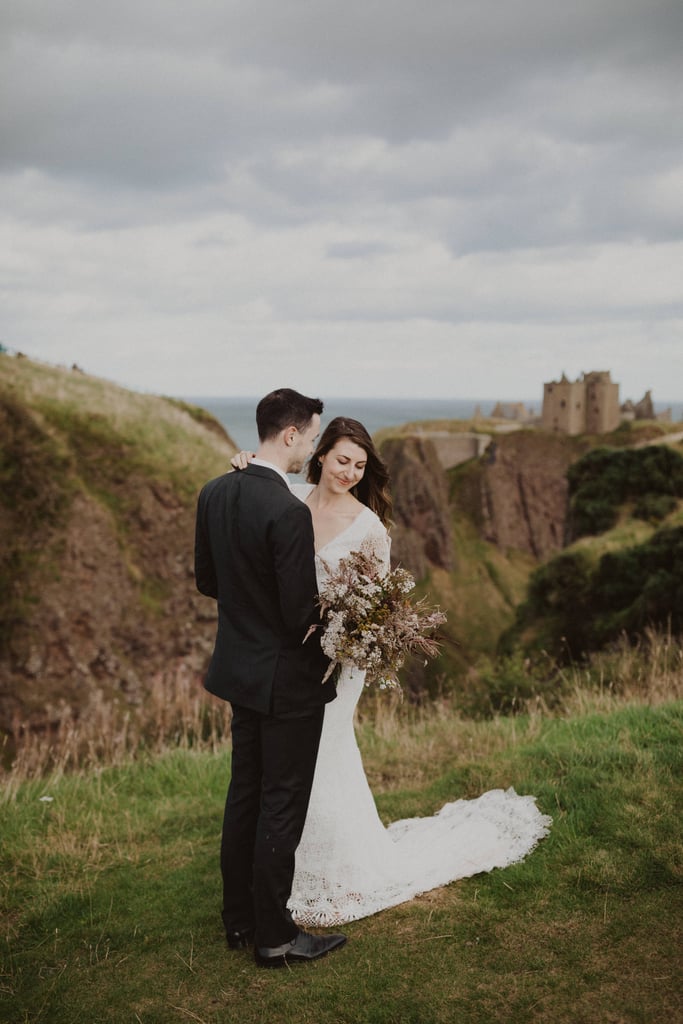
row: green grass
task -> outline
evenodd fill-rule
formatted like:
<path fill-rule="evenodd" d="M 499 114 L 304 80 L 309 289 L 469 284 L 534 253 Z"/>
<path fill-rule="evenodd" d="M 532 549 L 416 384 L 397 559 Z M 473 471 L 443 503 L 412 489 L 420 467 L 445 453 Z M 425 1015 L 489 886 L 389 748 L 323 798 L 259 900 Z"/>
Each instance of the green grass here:
<path fill-rule="evenodd" d="M 540 808 L 554 817 L 552 833 L 522 864 L 454 883 L 394 909 L 347 926 L 348 947 L 313 966 L 275 972 L 258 970 L 247 952 L 229 952 L 222 941 L 219 911 L 218 843 L 228 755 L 179 750 L 115 769 L 22 783 L 0 807 L 2 846 L 2 976 L 0 980 L 0 1020 L 13 1024 L 65 1024 L 205 1022 L 336 1024 L 437 1024 L 651 1022 L 679 1020 L 676 914 L 680 913 L 682 704 L 621 705 L 612 700 L 604 710 L 553 718 L 536 716 L 467 723 L 446 712 L 409 720 L 388 712 L 374 724 L 365 719 L 358 730 L 366 764 L 383 819 L 431 813 L 447 800 L 508 786 L 538 795 Z"/>
<path fill-rule="evenodd" d="M 1 355 L 0 360 L 0 395 L 30 409 L 36 421 L 57 446 L 61 445 L 81 475 L 96 482 L 125 483 L 132 472 L 169 484 L 181 494 L 194 498 L 197 480 L 206 480 L 226 464 L 226 447 L 235 447 L 222 427 L 210 414 L 191 405 L 163 397 L 131 391 L 107 381 L 83 373 L 30 360 Z"/>

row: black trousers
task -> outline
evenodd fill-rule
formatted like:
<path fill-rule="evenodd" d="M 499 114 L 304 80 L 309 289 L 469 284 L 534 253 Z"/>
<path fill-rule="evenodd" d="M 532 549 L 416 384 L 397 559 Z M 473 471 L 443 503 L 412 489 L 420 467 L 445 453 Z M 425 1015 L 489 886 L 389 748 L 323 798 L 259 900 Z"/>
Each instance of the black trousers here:
<path fill-rule="evenodd" d="M 257 946 L 275 947 L 293 939 L 299 930 L 286 906 L 292 887 L 296 849 L 300 840 L 306 816 L 323 722 L 324 706 L 288 715 L 264 715 L 243 707 L 233 706 L 232 728 L 232 774 L 225 807 L 221 848 L 221 869 L 223 881 L 223 921 L 227 932 L 254 928 Z"/>

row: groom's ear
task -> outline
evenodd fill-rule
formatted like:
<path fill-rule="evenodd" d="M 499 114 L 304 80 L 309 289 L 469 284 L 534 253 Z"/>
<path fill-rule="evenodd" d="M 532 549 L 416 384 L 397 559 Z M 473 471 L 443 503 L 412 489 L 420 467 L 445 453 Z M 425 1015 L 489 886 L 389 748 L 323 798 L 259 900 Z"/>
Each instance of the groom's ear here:
<path fill-rule="evenodd" d="M 298 432 L 298 429 L 293 425 L 289 425 L 283 432 L 284 438 L 284 442 L 287 447 L 291 447 L 295 443 Z"/>

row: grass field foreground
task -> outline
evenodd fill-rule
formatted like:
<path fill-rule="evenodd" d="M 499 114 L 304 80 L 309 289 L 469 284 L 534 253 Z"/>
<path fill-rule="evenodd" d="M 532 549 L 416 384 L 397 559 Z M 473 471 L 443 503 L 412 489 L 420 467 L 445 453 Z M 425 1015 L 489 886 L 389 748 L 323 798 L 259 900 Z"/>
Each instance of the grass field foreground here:
<path fill-rule="evenodd" d="M 179 1022 L 266 1024 L 475 1024 L 532 1022 L 634 1024 L 681 1020 L 680 981 L 682 703 L 648 705 L 612 700 L 601 708 L 555 717 L 536 715 L 483 722 L 464 721 L 444 712 L 412 724 L 388 713 L 375 727 L 365 721 L 358 735 L 383 820 L 434 812 L 444 802 L 502 786 L 537 795 L 540 808 L 554 817 L 552 832 L 522 864 L 451 884 L 394 909 L 347 926 L 349 946 L 312 966 L 269 973 L 255 967 L 248 952 L 228 952 L 221 935 L 217 856 L 228 752 L 176 750 L 125 765 L 22 783 L 0 807 L 2 846 L 0 1020 L 9 1024 L 173 1024 Z"/>

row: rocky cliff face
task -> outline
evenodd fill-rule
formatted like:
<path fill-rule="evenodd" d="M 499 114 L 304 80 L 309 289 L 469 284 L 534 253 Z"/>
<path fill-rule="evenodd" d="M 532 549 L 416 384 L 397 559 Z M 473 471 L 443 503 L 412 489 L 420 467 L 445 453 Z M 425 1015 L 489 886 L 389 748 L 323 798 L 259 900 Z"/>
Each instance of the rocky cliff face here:
<path fill-rule="evenodd" d="M 39 723 L 50 719 L 51 710 L 65 704 L 77 710 L 87 703 L 87 692 L 93 686 L 114 700 L 120 697 L 133 706 L 143 701 L 151 679 L 182 664 L 199 678 L 211 648 L 215 619 L 213 606 L 195 592 L 192 561 L 193 511 L 172 493 L 159 493 L 135 480 L 127 538 L 122 546 L 119 524 L 109 511 L 87 495 L 76 495 L 63 528 L 53 537 L 52 544 L 59 552 L 32 593 L 33 609 L 14 633 L 0 665 L 0 725 L 21 717 Z"/>
<path fill-rule="evenodd" d="M 446 475 L 431 440 L 418 436 L 389 439 L 382 446 L 382 455 L 389 468 L 393 501 L 392 560 L 405 566 L 419 579 L 423 578 L 431 566 L 449 570 L 453 568 L 453 554 L 451 522 Z"/>
<path fill-rule="evenodd" d="M 394 436 L 380 447 L 391 472 L 395 524 L 392 530 L 392 557 L 423 581 L 429 598 L 446 612 L 448 621 L 441 631 L 442 649 L 439 658 L 425 665 L 420 659 L 408 659 L 401 680 L 411 699 L 420 701 L 427 692 L 433 696 L 453 690 L 468 705 L 472 666 L 483 656 L 494 656 L 501 634 L 512 624 L 517 604 L 524 599 L 527 579 L 537 563 L 563 547 L 567 516 L 567 467 L 580 453 L 583 442 L 574 438 L 560 438 L 531 430 L 498 435 L 482 455 L 445 470 L 427 433 Z"/>
<path fill-rule="evenodd" d="M 88 376 L 0 355 L 0 653 L 0 731 L 21 722 L 46 727 L 61 704 L 78 711 L 87 705 L 89 692 L 96 688 L 108 699 L 135 705 L 145 700 L 151 680 L 181 668 L 200 679 L 213 644 L 216 606 L 196 592 L 193 575 L 194 516 L 196 496 L 203 481 L 224 471 L 235 448 L 219 424 L 204 422 L 206 414 L 153 396 L 138 395 Z"/>
<path fill-rule="evenodd" d="M 480 495 L 483 536 L 502 550 L 511 549 L 526 552 L 542 561 L 556 552 L 565 544 L 568 503 L 567 469 L 580 453 L 579 447 L 571 439 L 538 432 L 521 431 L 499 437 L 492 442 L 483 458 Z"/>
<path fill-rule="evenodd" d="M 481 536 L 502 551 L 512 550 L 529 554 L 539 561 L 547 558 L 564 546 L 568 508 L 567 468 L 581 453 L 582 447 L 576 439 L 529 431 L 498 435 L 479 459 L 449 472 L 445 470 L 428 435 L 411 435 L 392 438 L 382 444 L 382 454 L 390 469 L 395 524 L 392 530 L 392 551 L 394 559 L 401 562 L 418 578 L 423 578 L 431 567 L 456 572 L 458 555 L 453 543 L 453 518 L 466 512 L 478 526 Z M 461 491 L 468 492 L 465 501 Z"/>

